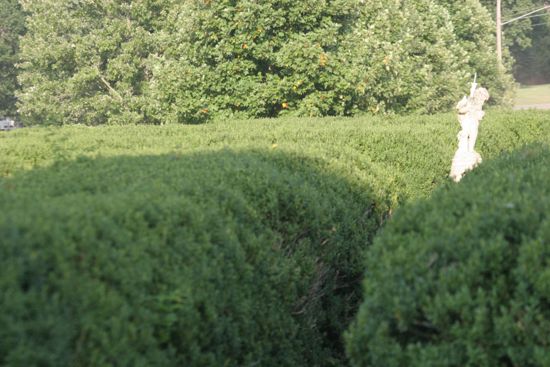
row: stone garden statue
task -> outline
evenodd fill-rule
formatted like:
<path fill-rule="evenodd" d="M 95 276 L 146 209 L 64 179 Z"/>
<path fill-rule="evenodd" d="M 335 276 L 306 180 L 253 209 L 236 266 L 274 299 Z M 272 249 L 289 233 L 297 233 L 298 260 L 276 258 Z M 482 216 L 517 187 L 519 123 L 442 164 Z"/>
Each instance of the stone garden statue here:
<path fill-rule="evenodd" d="M 478 133 L 479 121 L 483 118 L 484 114 L 482 107 L 485 101 L 489 100 L 489 94 L 486 88 L 477 88 L 476 76 L 472 85 L 469 97 L 464 96 L 462 100 L 458 102 L 456 107 L 458 111 L 458 119 L 461 126 L 461 131 L 457 134 L 458 142 L 458 148 L 453 157 L 450 176 L 456 183 L 464 176 L 465 172 L 472 169 L 482 161 L 481 157 L 474 149 Z"/>

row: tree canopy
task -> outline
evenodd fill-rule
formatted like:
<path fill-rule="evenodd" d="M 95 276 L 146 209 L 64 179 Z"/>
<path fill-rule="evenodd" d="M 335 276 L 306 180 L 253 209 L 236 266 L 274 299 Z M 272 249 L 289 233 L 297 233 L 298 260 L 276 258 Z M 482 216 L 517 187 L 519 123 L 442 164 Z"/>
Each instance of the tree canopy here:
<path fill-rule="evenodd" d="M 482 6 L 478 0 L 437 0 L 447 8 L 451 15 L 451 19 L 454 26 L 454 31 L 462 48 L 466 51 L 468 60 L 468 67 L 471 72 L 477 72 L 479 79 L 479 83 L 491 91 L 491 99 L 498 104 L 510 104 L 513 92 L 513 81 L 511 75 L 507 74 L 505 70 L 500 69 L 495 61 L 496 36 L 495 31 L 495 25 L 488 10 Z"/>
<path fill-rule="evenodd" d="M 18 87 L 17 80 L 17 74 L 15 66 L 18 60 L 19 44 L 19 36 L 25 32 L 25 17 L 17 0 L 1 0 L 0 3 L 0 117 L 5 117 L 7 116 L 14 117 L 17 113 L 15 92 Z"/>
<path fill-rule="evenodd" d="M 27 122 L 48 124 L 81 123 L 92 125 L 107 123 L 194 123 L 227 117 L 248 118 L 253 117 L 351 115 L 362 113 L 429 113 L 449 109 L 468 88 L 468 82 L 476 70 L 480 76 L 480 82 L 489 87 L 496 103 L 507 103 L 506 93 L 511 87 L 510 77 L 498 70 L 494 55 L 494 37 L 490 16 L 477 0 L 459 1 L 447 0 L 381 1 L 367 0 L 307 0 L 303 1 L 201 0 L 104 0 L 100 1 L 72 0 L 21 0 L 28 17 L 28 33 L 22 38 L 20 80 L 23 88 L 19 95 L 21 113 Z"/>
<path fill-rule="evenodd" d="M 544 83 L 550 82 L 550 37 L 550 11 L 538 12 L 520 20 L 512 22 L 503 26 L 503 41 L 509 48 L 515 62 L 513 70 L 515 78 L 521 83 L 531 84 Z M 544 0 L 502 0 L 502 17 L 505 22 L 540 8 L 549 3 Z M 496 0 L 479 0 L 488 9 L 490 14 L 495 15 L 496 11 Z"/>

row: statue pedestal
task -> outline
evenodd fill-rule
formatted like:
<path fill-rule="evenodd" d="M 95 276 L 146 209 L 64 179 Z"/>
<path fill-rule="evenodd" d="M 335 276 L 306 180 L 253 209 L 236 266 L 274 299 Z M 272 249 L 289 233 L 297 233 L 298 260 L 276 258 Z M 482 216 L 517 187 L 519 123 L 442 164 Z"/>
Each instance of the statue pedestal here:
<path fill-rule="evenodd" d="M 463 176 L 467 171 L 471 170 L 475 167 L 482 162 L 482 158 L 477 152 L 473 151 L 468 151 L 464 149 L 459 148 L 456 152 L 453 158 L 452 162 L 451 171 L 449 176 L 456 182 L 460 181 Z"/>

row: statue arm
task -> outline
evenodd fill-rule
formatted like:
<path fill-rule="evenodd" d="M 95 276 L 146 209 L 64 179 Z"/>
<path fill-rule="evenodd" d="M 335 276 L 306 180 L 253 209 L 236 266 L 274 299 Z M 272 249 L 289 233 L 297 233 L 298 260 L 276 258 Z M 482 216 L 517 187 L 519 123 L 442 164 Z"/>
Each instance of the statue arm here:
<path fill-rule="evenodd" d="M 464 96 L 458 103 L 456 107 L 456 108 L 458 111 L 458 113 L 463 114 L 468 112 L 469 110 L 469 105 L 468 100 L 466 96 Z"/>

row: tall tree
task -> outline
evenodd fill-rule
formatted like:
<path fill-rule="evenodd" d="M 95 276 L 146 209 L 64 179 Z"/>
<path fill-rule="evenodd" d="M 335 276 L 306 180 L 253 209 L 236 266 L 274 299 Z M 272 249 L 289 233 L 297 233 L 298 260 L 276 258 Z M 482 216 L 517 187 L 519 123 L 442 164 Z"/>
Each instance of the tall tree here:
<path fill-rule="evenodd" d="M 376 109 L 403 112 L 432 112 L 448 108 L 455 103 L 462 87 L 467 84 L 469 73 L 467 52 L 459 43 L 454 31 L 449 12 L 442 6 L 431 0 L 416 0 L 412 1 L 390 0 L 382 2 L 377 0 L 364 0 L 364 4 L 362 22 L 359 27 L 364 40 L 357 46 L 362 50 L 362 64 L 366 66 L 365 75 L 367 106 L 369 110 Z"/>
<path fill-rule="evenodd" d="M 506 85 L 486 57 L 491 38 L 467 29 L 459 20 L 473 15 L 460 12 L 454 1 L 448 0 L 443 5 L 431 0 L 391 0 L 384 2 L 373 0 L 306 0 L 298 2 L 287 0 L 218 0 L 20 0 L 28 14 L 28 32 L 21 41 L 20 110 L 27 121 L 33 123 L 83 123 L 87 124 L 120 123 L 201 122 L 212 118 L 251 117 L 350 115 L 367 111 L 378 113 L 434 112 L 450 108 L 464 91 L 474 71 L 479 71 L 493 90 L 493 95 L 501 95 Z M 489 24 L 486 12 L 480 11 L 480 24 Z"/>
<path fill-rule="evenodd" d="M 514 69 L 514 75 L 519 82 L 550 82 L 550 73 L 549 75 L 550 64 L 547 51 L 548 45 L 546 37 L 550 32 L 550 11 L 540 12 L 526 18 L 504 25 L 503 30 L 503 36 L 504 44 L 509 47 L 511 53 L 516 62 Z M 510 20 L 534 10 L 541 8 L 546 4 L 548 4 L 547 0 L 502 0 L 502 16 L 504 22 Z M 479 0 L 494 17 L 496 6 L 496 0 Z"/>
<path fill-rule="evenodd" d="M 7 117 L 5 116 L 15 117 L 17 113 L 15 92 L 18 88 L 16 66 L 14 65 L 18 62 L 19 48 L 19 38 L 25 31 L 25 16 L 17 0 L 0 0 L 0 117 Z"/>
<path fill-rule="evenodd" d="M 491 17 L 490 12 L 476 0 L 438 0 L 438 2 L 446 7 L 450 13 L 455 33 L 461 46 L 467 53 L 466 57 L 468 61 L 468 71 L 471 76 L 477 71 L 479 84 L 489 89 L 492 103 L 501 104 L 512 104 L 513 80 L 510 74 L 510 66 L 508 62 L 506 71 L 501 69 L 495 56 L 495 24 Z"/>
<path fill-rule="evenodd" d="M 447 10 L 430 0 L 400 1 L 333 1 L 310 0 L 297 3 L 293 1 L 202 1 L 190 0 L 182 3 L 169 18 L 168 34 L 164 38 L 166 51 L 159 59 L 158 69 L 154 73 L 157 98 L 161 103 L 158 110 L 164 119 L 178 121 L 207 119 L 209 115 L 256 117 L 272 117 L 288 114 L 312 116 L 323 115 L 347 115 L 363 111 L 378 112 L 432 112 L 448 108 L 455 103 L 461 86 L 468 80 L 463 51 L 457 42 Z"/>
<path fill-rule="evenodd" d="M 162 18 L 163 0 L 102 0 L 96 1 L 74 0 L 20 0 L 28 14 L 28 31 L 21 44 L 21 56 L 23 60 L 20 77 L 23 89 L 20 95 L 22 113 L 28 122 L 48 124 L 71 123 L 83 123 L 91 125 L 106 123 L 135 123 L 148 121 L 143 107 L 147 99 L 148 77 L 146 63 L 148 56 L 154 49 L 151 34 L 155 32 L 158 20 Z"/>
<path fill-rule="evenodd" d="M 355 34 L 354 30 L 360 3 L 355 0 L 306 0 L 297 2 L 293 0 L 268 0 L 259 2 L 254 0 L 234 1 L 230 0 L 210 1 L 186 0 L 172 8 L 158 43 L 164 50 L 157 59 L 152 88 L 158 102 L 157 114 L 163 120 L 197 122 L 213 117 L 274 117 L 288 114 L 312 116 L 329 115 L 349 115 L 358 111 L 361 95 L 359 70 L 353 63 Z"/>
<path fill-rule="evenodd" d="M 532 37 L 531 41 L 532 45 L 521 52 L 517 52 L 516 56 L 515 73 L 517 80 L 524 84 L 537 84 L 550 83 L 550 16 L 548 21 L 536 23 L 533 28 Z"/>

